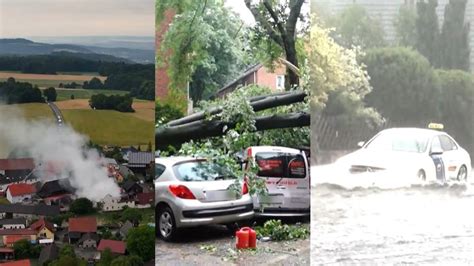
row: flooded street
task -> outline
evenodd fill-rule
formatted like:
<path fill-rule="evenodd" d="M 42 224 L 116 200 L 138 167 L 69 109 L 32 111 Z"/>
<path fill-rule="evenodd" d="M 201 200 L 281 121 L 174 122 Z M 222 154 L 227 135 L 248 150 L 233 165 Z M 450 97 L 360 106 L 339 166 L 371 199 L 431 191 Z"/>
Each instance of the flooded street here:
<path fill-rule="evenodd" d="M 397 264 L 464 265 L 474 263 L 474 185 L 452 184 L 443 186 L 439 185 L 408 185 L 389 188 L 344 186 L 344 183 L 313 180 L 312 203 L 311 259 L 313 265 L 327 264 L 344 265 L 390 265 Z"/>

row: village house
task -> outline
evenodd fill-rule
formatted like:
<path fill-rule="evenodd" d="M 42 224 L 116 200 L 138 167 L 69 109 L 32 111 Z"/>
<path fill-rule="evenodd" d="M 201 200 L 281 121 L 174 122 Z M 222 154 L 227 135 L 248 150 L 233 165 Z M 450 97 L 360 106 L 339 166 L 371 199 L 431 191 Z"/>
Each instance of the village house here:
<path fill-rule="evenodd" d="M 1 241 L 0 246 L 12 247 L 14 243 L 20 240 L 25 239 L 32 242 L 36 242 L 37 238 L 36 231 L 33 230 L 28 228 L 29 229 L 8 229 L 0 230 Z"/>
<path fill-rule="evenodd" d="M 50 239 L 54 240 L 54 235 L 55 229 L 53 224 L 47 221 L 43 218 L 40 218 L 39 220 L 34 223 L 30 225 L 30 229 L 34 230 L 37 234 L 37 238 L 40 239 Z"/>
<path fill-rule="evenodd" d="M 130 200 L 125 197 L 126 198 L 118 197 L 113 197 L 109 194 L 104 197 L 104 198 L 101 203 L 102 203 L 102 210 L 106 212 L 111 211 L 118 211 L 122 210 L 125 206 L 132 208 L 136 208 L 134 200 Z"/>
<path fill-rule="evenodd" d="M 0 248 L 0 262 L 8 261 L 9 260 L 13 260 L 15 258 L 14 255 L 14 250 L 10 248 Z"/>
<path fill-rule="evenodd" d="M 122 187 L 123 191 L 127 194 L 129 198 L 131 198 L 135 197 L 138 193 L 142 193 L 143 192 L 143 188 L 136 182 L 132 180 L 127 180 L 127 181 L 123 183 L 121 187 Z"/>
<path fill-rule="evenodd" d="M 136 204 L 137 208 L 149 208 L 153 205 L 154 199 L 154 192 L 143 192 L 145 193 L 141 193 L 137 194 L 136 199 Z"/>
<path fill-rule="evenodd" d="M 36 192 L 36 186 L 32 184 L 22 183 L 18 183 L 20 184 L 13 184 L 9 185 L 6 191 L 6 196 L 7 200 L 11 203 L 20 203 L 24 202 L 31 201 Z"/>
<path fill-rule="evenodd" d="M 13 219 L 1 219 L 0 222 L 0 228 L 3 229 L 22 229 L 26 228 L 27 222 L 25 218 L 15 218 Z"/>
<path fill-rule="evenodd" d="M 132 146 L 126 148 L 122 148 L 121 150 L 121 153 L 123 160 L 128 161 L 129 159 L 130 154 L 136 152 L 138 152 L 138 150 Z"/>
<path fill-rule="evenodd" d="M 30 260 L 28 259 L 22 259 L 24 260 L 19 260 L 6 262 L 1 264 L 1 266 L 30 266 L 32 265 Z"/>
<path fill-rule="evenodd" d="M 30 158 L 21 158 L 19 159 L 0 159 L 0 174 L 7 177 L 25 177 L 32 172 L 35 167 L 34 159 Z"/>
<path fill-rule="evenodd" d="M 56 260 L 59 256 L 59 249 L 57 245 L 53 243 L 53 244 L 45 246 L 42 248 L 38 261 L 40 266 L 41 265 L 47 265 L 47 263 Z"/>
<path fill-rule="evenodd" d="M 128 234 L 128 233 L 134 226 L 131 222 L 127 220 L 120 228 L 119 230 L 119 234 L 125 239 Z"/>
<path fill-rule="evenodd" d="M 37 193 L 39 197 L 43 198 L 43 202 L 47 205 L 54 205 L 59 206 L 61 212 L 69 211 L 69 207 L 72 202 L 74 197 L 73 194 L 74 190 L 70 184 L 68 179 L 59 179 L 61 180 L 56 180 L 45 182 Z"/>
<path fill-rule="evenodd" d="M 21 204 L 4 204 L 0 206 L 0 217 L 8 219 L 15 218 L 25 218 L 30 221 L 36 219 L 47 216 L 52 217 L 56 216 L 60 214 L 59 207 L 57 206 L 50 206 L 42 204 L 29 205 Z"/>
<path fill-rule="evenodd" d="M 36 175 L 32 174 L 25 177 L 21 176 L 22 177 L 12 177 L 0 175 L 0 196 L 6 196 L 6 189 L 7 189 L 9 185 L 22 183 L 31 184 L 38 183 L 39 179 Z"/>
<path fill-rule="evenodd" d="M 240 86 L 245 86 L 253 84 L 261 86 L 270 88 L 272 92 L 281 92 L 285 90 L 285 81 L 286 67 L 282 64 L 278 64 L 273 71 L 262 64 L 259 63 L 252 66 L 245 70 L 243 74 L 227 84 L 219 90 L 217 91 L 216 96 L 218 98 L 222 98 L 235 90 Z"/>
<path fill-rule="evenodd" d="M 76 243 L 81 239 L 83 235 L 89 233 L 94 233 L 94 235 L 97 231 L 97 222 L 96 217 L 77 217 L 75 218 L 69 218 L 68 223 L 68 240 L 70 244 L 72 244 Z"/>
<path fill-rule="evenodd" d="M 97 244 L 99 240 L 99 236 L 97 234 L 93 233 L 86 233 L 79 239 L 77 243 L 79 247 L 86 249 L 95 249 L 97 248 Z"/>
<path fill-rule="evenodd" d="M 154 161 L 154 156 L 152 152 L 131 152 L 129 158 L 128 163 L 126 166 L 135 173 L 139 173 L 143 175 L 146 175 L 146 171 L 150 168 Z"/>
<path fill-rule="evenodd" d="M 97 251 L 99 252 L 96 258 L 100 260 L 100 252 L 105 251 L 103 250 L 109 249 L 113 255 L 124 255 L 126 251 L 126 243 L 122 241 L 112 240 L 106 239 L 102 239 L 100 242 L 98 248 L 97 246 Z"/>

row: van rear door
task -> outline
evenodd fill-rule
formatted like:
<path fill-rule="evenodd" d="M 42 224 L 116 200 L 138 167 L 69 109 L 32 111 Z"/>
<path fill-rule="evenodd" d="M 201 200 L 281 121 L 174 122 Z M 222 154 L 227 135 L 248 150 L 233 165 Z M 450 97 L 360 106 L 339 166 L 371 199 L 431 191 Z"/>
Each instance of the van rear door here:
<path fill-rule="evenodd" d="M 310 202 L 310 196 L 309 173 L 308 163 L 304 152 L 293 153 L 278 151 L 261 151 L 255 153 L 254 158 L 259 170 L 257 175 L 261 178 L 265 178 L 268 191 L 268 195 L 254 198 L 254 205 L 257 210 L 263 204 L 265 209 L 271 212 L 272 210 L 282 212 L 297 212 L 303 210 L 309 210 Z"/>

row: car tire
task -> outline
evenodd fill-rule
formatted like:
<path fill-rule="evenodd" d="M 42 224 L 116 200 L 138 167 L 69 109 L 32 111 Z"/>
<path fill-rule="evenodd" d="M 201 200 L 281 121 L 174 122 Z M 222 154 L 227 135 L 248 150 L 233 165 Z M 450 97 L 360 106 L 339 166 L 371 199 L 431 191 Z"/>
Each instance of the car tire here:
<path fill-rule="evenodd" d="M 156 219 L 157 221 L 156 225 L 157 227 L 157 236 L 165 241 L 171 241 L 175 238 L 177 234 L 177 230 L 174 216 L 172 210 L 167 206 L 158 207 Z"/>
<path fill-rule="evenodd" d="M 422 169 L 420 169 L 417 174 L 417 177 L 423 181 L 426 181 L 426 172 Z"/>
<path fill-rule="evenodd" d="M 459 170 L 458 172 L 457 179 L 459 181 L 467 181 L 467 167 L 464 165 L 462 165 Z"/>

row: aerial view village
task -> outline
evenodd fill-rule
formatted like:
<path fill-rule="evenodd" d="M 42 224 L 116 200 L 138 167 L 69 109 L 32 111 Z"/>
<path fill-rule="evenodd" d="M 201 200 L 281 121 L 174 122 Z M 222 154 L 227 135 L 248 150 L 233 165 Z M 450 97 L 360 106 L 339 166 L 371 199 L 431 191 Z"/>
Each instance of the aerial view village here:
<path fill-rule="evenodd" d="M 0 42 L 0 265 L 46 265 L 61 266 L 84 265 L 154 265 L 154 199 L 153 180 L 154 158 L 153 150 L 154 108 L 154 19 L 153 0 L 133 2 L 134 9 L 123 8 L 130 3 L 111 1 L 75 1 L 65 5 L 56 1 L 1 2 L 0 9 L 13 18 L 28 16 L 32 18 L 19 23 L 3 15 Z M 134 26 L 123 25 L 117 26 L 114 20 L 118 17 Z"/>
<path fill-rule="evenodd" d="M 54 162 L 45 167 L 38 166 L 33 158 L 0 158 L 0 261 L 15 261 L 16 265 L 80 265 L 108 263 L 117 258 L 126 263 L 121 265 L 142 265 L 150 257 L 143 253 L 142 246 L 147 245 L 143 240 L 147 235 L 151 236 L 152 253 L 153 249 L 154 229 L 149 225 L 153 220 L 153 212 L 151 208 L 154 196 L 152 188 L 145 180 L 149 179 L 153 158 L 153 153 L 140 151 L 133 147 L 120 149 L 121 161 L 102 156 L 98 162 L 108 179 L 119 186 L 119 195 L 108 195 L 96 201 L 78 195 L 76 189 L 69 178 L 56 178 Z"/>

